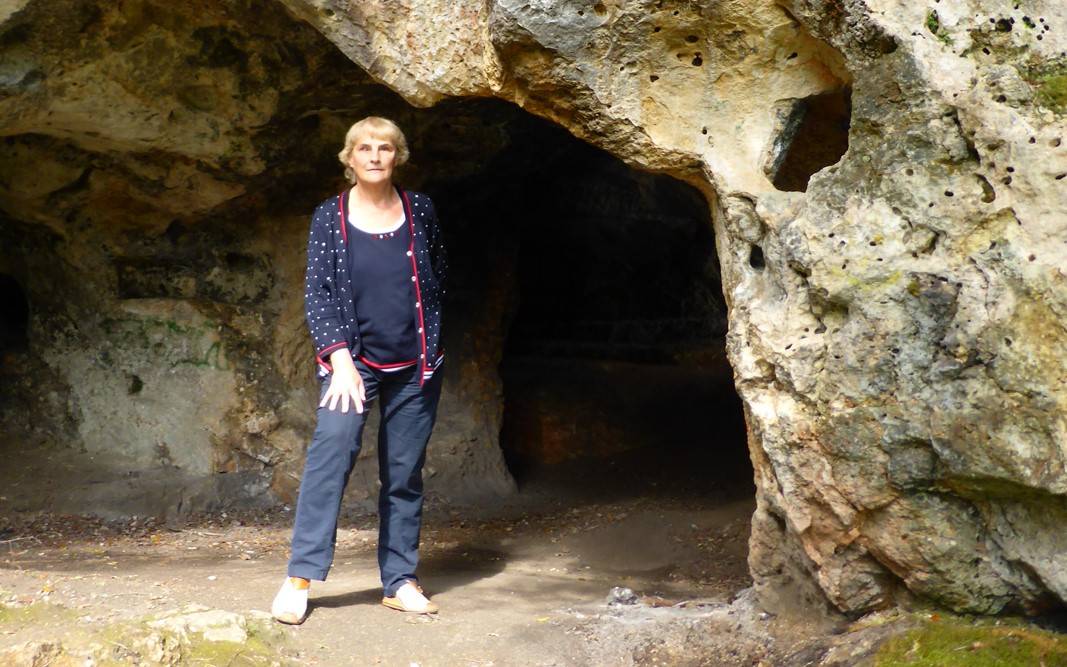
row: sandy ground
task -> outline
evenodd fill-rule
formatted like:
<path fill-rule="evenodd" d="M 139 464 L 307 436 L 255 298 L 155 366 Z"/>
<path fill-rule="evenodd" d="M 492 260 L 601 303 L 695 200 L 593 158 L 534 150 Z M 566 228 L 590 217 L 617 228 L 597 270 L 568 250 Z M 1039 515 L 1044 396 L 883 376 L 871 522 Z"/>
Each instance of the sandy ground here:
<path fill-rule="evenodd" d="M 581 622 L 607 611 L 606 597 L 613 586 L 628 586 L 657 604 L 726 602 L 747 583 L 743 549 L 750 503 L 739 501 L 719 508 L 683 508 L 642 502 L 586 506 L 582 510 L 487 522 L 427 521 L 419 578 L 443 611 L 435 617 L 406 615 L 383 607 L 374 551 L 377 537 L 375 517 L 349 518 L 339 532 L 336 564 L 327 581 L 313 584 L 309 617 L 301 627 L 284 627 L 289 639 L 285 653 L 305 664 L 339 665 L 570 664 L 587 653 Z M 94 624 L 143 617 L 192 603 L 241 613 L 267 609 L 285 570 L 288 533 L 282 516 L 267 525 L 243 525 L 222 517 L 174 532 L 158 528 L 136 529 L 130 536 L 112 535 L 66 541 L 70 531 L 57 530 L 45 541 L 21 540 L 3 545 L 3 587 L 25 600 L 44 600 L 75 611 L 75 624 Z M 66 626 L 29 625 L 0 637 L 0 648 L 33 639 L 61 637 Z"/>
<path fill-rule="evenodd" d="M 555 469 L 548 482 L 528 482 L 518 496 L 493 508 L 452 508 L 426 503 L 419 574 L 423 586 L 443 610 L 436 616 L 408 615 L 382 607 L 376 560 L 377 518 L 373 515 L 343 513 L 334 568 L 326 582 L 312 584 L 310 616 L 302 626 L 278 626 L 285 638 L 278 645 L 280 656 L 298 665 L 539 665 L 612 664 L 622 653 L 642 664 L 657 664 L 678 647 L 658 646 L 646 636 L 632 636 L 636 628 L 648 628 L 654 640 L 663 621 L 680 623 L 679 645 L 701 619 L 724 614 L 729 601 L 750 584 L 746 563 L 748 523 L 754 505 L 748 483 L 723 484 L 694 473 L 683 478 L 641 475 L 642 461 L 635 458 L 626 470 L 599 465 L 593 477 L 587 464 Z M 154 519 L 106 523 L 89 518 L 29 512 L 9 514 L 0 520 L 0 586 L 19 604 L 45 602 L 60 610 L 23 623 L 0 623 L 0 650 L 29 640 L 60 639 L 120 621 L 143 619 L 192 603 L 244 614 L 266 610 L 284 575 L 292 515 L 284 508 L 193 516 L 179 529 Z M 630 587 L 642 602 L 629 608 L 607 604 L 609 593 L 615 586 Z M 693 654 L 694 664 L 712 664 Z"/>

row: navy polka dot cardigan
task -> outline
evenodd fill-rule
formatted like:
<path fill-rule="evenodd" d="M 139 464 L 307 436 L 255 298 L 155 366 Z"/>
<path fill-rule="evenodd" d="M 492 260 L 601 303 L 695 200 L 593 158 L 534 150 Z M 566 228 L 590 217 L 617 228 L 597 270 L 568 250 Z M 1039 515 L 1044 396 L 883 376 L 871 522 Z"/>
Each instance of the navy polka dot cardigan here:
<path fill-rule="evenodd" d="M 348 259 L 349 232 L 346 219 L 349 191 L 347 190 L 320 203 L 313 212 L 309 234 L 305 283 L 305 315 L 314 346 L 319 375 L 324 377 L 333 371 L 328 359 L 332 352 L 347 346 L 354 358 L 361 352 Z M 420 385 L 432 376 L 443 360 L 441 341 L 441 306 L 447 271 L 446 252 L 433 203 L 426 194 L 398 188 L 411 238 L 407 254 L 411 261 L 414 300 L 411 306 L 418 336 Z"/>

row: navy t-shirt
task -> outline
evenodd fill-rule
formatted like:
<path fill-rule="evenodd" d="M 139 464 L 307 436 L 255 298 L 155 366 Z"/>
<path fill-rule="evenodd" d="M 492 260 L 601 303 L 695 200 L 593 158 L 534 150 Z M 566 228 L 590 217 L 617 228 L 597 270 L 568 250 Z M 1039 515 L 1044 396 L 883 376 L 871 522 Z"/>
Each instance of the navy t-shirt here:
<path fill-rule="evenodd" d="M 394 228 L 386 231 L 369 232 L 359 228 L 353 221 L 349 221 L 351 234 L 348 252 L 359 335 L 362 341 L 361 359 L 369 365 L 384 370 L 394 370 L 415 364 L 419 357 L 412 261 L 408 253 L 411 237 L 406 218 L 402 217 Z"/>

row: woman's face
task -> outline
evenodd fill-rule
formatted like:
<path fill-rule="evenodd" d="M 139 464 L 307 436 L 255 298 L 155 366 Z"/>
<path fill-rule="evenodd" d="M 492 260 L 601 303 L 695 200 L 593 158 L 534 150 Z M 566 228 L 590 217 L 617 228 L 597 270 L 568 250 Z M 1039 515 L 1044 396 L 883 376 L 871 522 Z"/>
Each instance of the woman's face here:
<path fill-rule="evenodd" d="M 356 139 L 350 158 L 350 165 L 356 173 L 357 182 L 368 183 L 390 182 L 395 164 L 396 154 L 395 146 L 387 140 L 378 139 L 364 133 Z"/>

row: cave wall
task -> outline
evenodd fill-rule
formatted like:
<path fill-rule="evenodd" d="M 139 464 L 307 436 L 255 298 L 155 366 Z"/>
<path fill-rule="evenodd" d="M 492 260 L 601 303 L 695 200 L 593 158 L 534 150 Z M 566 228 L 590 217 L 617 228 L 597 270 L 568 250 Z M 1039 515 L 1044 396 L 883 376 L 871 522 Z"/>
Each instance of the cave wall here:
<path fill-rule="evenodd" d="M 728 353 L 745 411 L 758 488 L 749 563 L 763 604 L 777 609 L 800 597 L 856 614 L 916 595 L 964 612 L 1037 611 L 1067 600 L 1064 535 L 1067 433 L 1067 291 L 1062 268 L 1067 265 L 1067 122 L 1067 9 L 1054 0 L 919 3 L 897 0 L 486 2 L 283 0 L 280 5 L 201 1 L 165 8 L 148 2 L 94 3 L 21 0 L 5 10 L 0 108 L 4 140 L 0 192 L 5 217 L 53 231 L 56 269 L 75 280 L 84 297 L 51 319 L 32 312 L 33 351 L 80 396 L 59 349 L 90 356 L 103 317 L 181 315 L 178 325 L 203 331 L 200 343 L 253 340 L 260 325 L 272 333 L 259 350 L 225 349 L 227 363 L 258 365 L 274 391 L 307 392 L 297 370 L 304 342 L 293 305 L 278 296 L 294 269 L 271 264 L 273 310 L 219 300 L 119 305 L 115 272 L 94 272 L 130 251 L 145 228 L 164 233 L 175 218 L 248 220 L 250 211 L 278 219 L 294 245 L 303 209 L 331 190 L 320 182 L 345 122 L 372 107 L 405 120 L 416 117 L 377 82 L 420 109 L 450 97 L 481 96 L 506 99 L 641 169 L 673 175 L 700 188 L 710 203 L 729 316 Z M 836 142 L 832 124 L 792 122 L 837 94 L 848 96 L 847 150 L 838 162 L 774 187 L 780 158 L 794 141 Z M 462 399 L 493 396 L 491 365 L 500 326 L 488 316 L 464 330 L 480 363 L 451 365 Z M 262 380 L 230 369 L 237 391 L 197 375 L 226 407 L 195 417 L 208 425 L 290 400 L 265 398 Z M 337 74 L 344 62 L 293 19 L 313 27 L 356 67 Z M 492 406 L 474 420 L 490 436 L 499 417 Z M 93 210 L 122 210 L 105 221 L 80 221 Z M 150 375 L 151 347 L 140 348 L 137 368 Z M 47 288 L 29 276 L 31 307 Z M 239 440 L 258 426 L 221 428 Z M 290 448 L 297 448 L 302 426 L 293 422 Z M 823 131 L 829 136 L 793 138 L 789 133 Z M 284 428 L 267 418 L 268 436 Z M 486 442 L 462 451 L 490 451 Z"/>
<path fill-rule="evenodd" d="M 729 354 L 746 413 L 758 489 L 750 563 L 764 604 L 784 607 L 791 589 L 849 612 L 862 612 L 916 594 L 961 611 L 1037 610 L 1064 602 L 1063 539 L 1050 525 L 1064 518 L 1065 381 L 1065 188 L 1064 8 L 1058 2 L 945 2 L 929 6 L 897 0 L 825 0 L 701 2 L 490 2 L 363 4 L 357 10 L 329 0 L 285 0 L 288 5 L 370 73 L 419 106 L 453 95 L 492 95 L 509 99 L 641 168 L 673 174 L 702 188 L 717 211 L 713 218 L 730 315 Z M 775 188 L 772 179 L 782 133 L 795 103 L 849 89 L 848 148 L 840 161 L 813 174 L 805 185 Z"/>
<path fill-rule="evenodd" d="M 415 109 L 342 55 L 314 29 L 297 21 L 279 5 L 241 2 L 164 3 L 135 1 L 116 3 L 27 3 L 0 27 L 4 68 L 0 101 L 0 271 L 20 283 L 30 308 L 26 347 L 4 351 L 0 411 L 5 455 L 56 457 L 71 474 L 64 494 L 47 493 L 25 481 L 13 507 L 119 515 L 178 514 L 225 505 L 293 502 L 312 427 L 318 386 L 301 303 L 307 230 L 315 204 L 346 186 L 335 156 L 348 125 L 363 114 L 384 113 L 408 128 L 415 154 L 401 181 L 414 190 L 441 174 L 459 174 L 479 168 L 473 155 L 466 166 L 436 159 L 459 144 L 481 141 L 488 156 L 502 145 L 471 110 L 468 131 L 456 131 L 463 110 L 446 115 Z M 504 495 L 515 488 L 499 452 L 500 390 L 493 371 L 500 348 L 502 307 L 458 315 L 452 346 L 472 353 L 450 355 L 441 418 L 427 464 L 427 493 L 452 500 Z M 372 423 L 347 495 L 349 503 L 376 504 L 376 429 Z M 473 350 L 458 333 L 485 338 L 487 345 Z M 520 112 L 512 109 L 497 120 L 501 127 Z M 16 478 L 19 466 L 8 466 L 4 474 Z"/>

